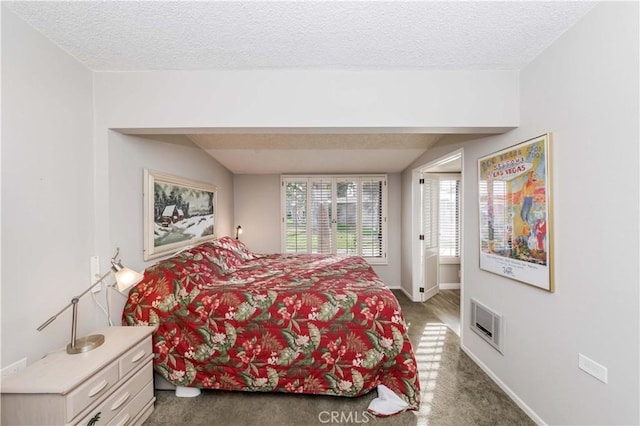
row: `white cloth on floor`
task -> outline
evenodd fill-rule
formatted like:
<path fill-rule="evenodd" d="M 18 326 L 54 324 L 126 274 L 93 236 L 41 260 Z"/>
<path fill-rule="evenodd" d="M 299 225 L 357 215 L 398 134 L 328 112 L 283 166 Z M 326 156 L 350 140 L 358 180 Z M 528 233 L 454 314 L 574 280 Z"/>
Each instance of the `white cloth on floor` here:
<path fill-rule="evenodd" d="M 383 384 L 379 384 L 377 387 L 378 397 L 372 400 L 367 409 L 374 414 L 380 416 L 389 416 L 405 410 L 410 405 L 399 397 L 390 389 Z"/>

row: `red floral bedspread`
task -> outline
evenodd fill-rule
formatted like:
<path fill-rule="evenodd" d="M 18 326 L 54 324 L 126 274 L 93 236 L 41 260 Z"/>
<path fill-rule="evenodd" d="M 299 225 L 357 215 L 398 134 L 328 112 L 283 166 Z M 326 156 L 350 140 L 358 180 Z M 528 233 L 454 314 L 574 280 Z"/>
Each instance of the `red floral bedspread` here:
<path fill-rule="evenodd" d="M 148 268 L 141 283 L 131 291 L 123 313 L 123 324 L 128 325 L 158 325 L 153 337 L 155 370 L 175 385 L 203 388 L 256 391 L 277 391 L 346 396 L 359 396 L 383 383 L 410 404 L 410 408 L 417 408 L 420 394 L 416 361 L 397 299 L 362 258 L 318 255 L 277 255 L 255 256 L 248 251 L 230 250 L 224 244 L 237 244 L 224 238 L 200 245 Z"/>

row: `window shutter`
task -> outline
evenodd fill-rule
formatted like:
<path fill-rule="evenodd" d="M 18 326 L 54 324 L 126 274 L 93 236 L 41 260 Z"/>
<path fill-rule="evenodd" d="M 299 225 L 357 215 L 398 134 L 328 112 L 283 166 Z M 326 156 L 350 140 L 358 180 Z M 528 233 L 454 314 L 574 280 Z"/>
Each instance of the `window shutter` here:
<path fill-rule="evenodd" d="M 369 176 L 355 175 L 334 176 L 330 175 L 319 176 L 282 176 L 283 217 L 282 222 L 283 251 L 287 253 L 308 253 L 358 255 L 365 258 L 372 263 L 386 263 L 386 199 L 387 195 L 386 176 L 382 175 Z"/>
<path fill-rule="evenodd" d="M 284 181 L 285 191 L 285 212 L 284 223 L 285 253 L 307 252 L 308 248 L 307 229 L 307 180 Z"/>
<path fill-rule="evenodd" d="M 457 179 L 445 179 L 440 180 L 439 218 L 440 222 L 439 225 L 440 229 L 439 242 L 440 256 L 453 257 L 460 257 L 460 211 L 459 207 L 460 181 Z"/>
<path fill-rule="evenodd" d="M 358 251 L 358 185 L 357 181 L 338 181 L 336 185 L 336 253 L 340 254 L 357 255 Z"/>
<path fill-rule="evenodd" d="M 362 246 L 361 255 L 364 257 L 371 257 L 380 258 L 384 256 L 383 233 L 383 185 L 384 181 L 380 179 L 367 179 L 363 178 L 361 182 L 362 189 L 361 214 L 361 236 Z"/>
<path fill-rule="evenodd" d="M 311 215 L 311 253 L 328 254 L 333 253 L 332 244 L 332 179 L 315 179 L 311 181 L 310 203 Z"/>

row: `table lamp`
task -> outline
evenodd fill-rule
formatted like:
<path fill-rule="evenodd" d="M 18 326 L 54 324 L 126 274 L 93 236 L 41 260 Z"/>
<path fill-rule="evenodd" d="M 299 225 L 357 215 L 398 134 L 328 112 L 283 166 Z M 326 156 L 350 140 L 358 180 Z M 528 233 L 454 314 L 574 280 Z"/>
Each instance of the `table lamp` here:
<path fill-rule="evenodd" d="M 68 354 L 77 354 L 90 351 L 98 347 L 104 343 L 105 337 L 100 334 L 77 338 L 76 333 L 78 316 L 77 315 L 77 305 L 81 297 L 87 293 L 113 273 L 115 277 L 116 282 L 106 287 L 116 287 L 119 292 L 123 292 L 141 281 L 144 275 L 123 266 L 120 260 L 117 259 L 119 252 L 119 248 L 111 261 L 111 269 L 80 294 L 72 298 L 70 303 L 36 329 L 40 332 L 51 323 L 61 314 L 66 311 L 69 307 L 73 307 L 72 316 L 71 342 L 67 345 L 66 350 Z"/>

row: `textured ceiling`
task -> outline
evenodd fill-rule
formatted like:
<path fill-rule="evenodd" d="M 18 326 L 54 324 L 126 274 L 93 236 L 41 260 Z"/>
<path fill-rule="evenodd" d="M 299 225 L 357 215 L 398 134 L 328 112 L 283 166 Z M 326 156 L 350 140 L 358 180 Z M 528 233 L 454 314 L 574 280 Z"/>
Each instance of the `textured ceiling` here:
<path fill-rule="evenodd" d="M 388 1 L 198 1 L 96 1 L 26 2 L 3 2 L 27 22 L 91 69 L 104 71 L 266 68 L 353 68 L 364 69 L 451 68 L 518 69 L 527 64 L 593 7 L 594 3 L 553 1 L 535 2 L 510 1 L 506 2 L 478 1 L 474 2 Z"/>
<path fill-rule="evenodd" d="M 350 134 L 346 135 L 330 134 L 198 134 L 189 136 L 197 145 L 226 166 L 232 172 L 241 174 L 246 173 L 370 173 L 377 172 L 397 173 L 402 171 L 428 148 L 439 139 L 441 135 L 407 134 Z"/>
<path fill-rule="evenodd" d="M 552 43 L 594 6 L 595 2 L 445 1 L 195 1 L 117 1 L 9 2 L 3 4 L 90 69 L 98 71 L 242 69 L 521 69 Z M 258 134 L 203 135 L 189 135 L 195 143 L 235 173 L 338 173 L 397 172 L 403 170 L 442 135 L 326 135 Z"/>

